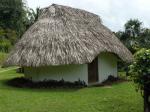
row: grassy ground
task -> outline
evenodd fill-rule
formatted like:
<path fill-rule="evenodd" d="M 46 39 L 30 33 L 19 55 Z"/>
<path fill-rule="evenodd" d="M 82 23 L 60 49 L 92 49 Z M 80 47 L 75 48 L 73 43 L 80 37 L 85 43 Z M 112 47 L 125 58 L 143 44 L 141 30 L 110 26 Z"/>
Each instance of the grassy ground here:
<path fill-rule="evenodd" d="M 0 75 L 0 112 L 142 112 L 143 110 L 143 105 L 142 98 L 139 93 L 135 92 L 135 90 L 134 85 L 130 82 L 126 82 L 118 84 L 115 84 L 111 87 L 95 87 L 79 89 L 37 89 L 17 88 L 11 87 L 6 84 L 6 81 L 13 78 L 23 76 L 20 74 L 15 73 L 15 70 L 11 70 L 9 71 L 1 72 Z"/>

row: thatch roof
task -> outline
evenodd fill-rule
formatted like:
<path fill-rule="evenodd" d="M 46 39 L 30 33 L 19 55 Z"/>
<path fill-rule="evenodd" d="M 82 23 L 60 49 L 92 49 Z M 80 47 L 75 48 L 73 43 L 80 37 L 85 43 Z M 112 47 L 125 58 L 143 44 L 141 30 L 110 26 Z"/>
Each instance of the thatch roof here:
<path fill-rule="evenodd" d="M 24 34 L 18 43 L 14 47 L 4 65 L 5 66 L 17 65 L 22 66 L 32 66 L 36 67 L 41 66 L 55 65 L 74 64 L 80 64 L 89 63 L 98 55 L 102 52 L 111 52 L 119 56 L 123 60 L 129 62 L 132 60 L 132 55 L 129 51 L 119 40 L 112 32 L 101 23 L 99 16 L 89 12 L 79 9 L 54 4 L 50 6 L 41 10 L 41 13 L 38 19 Z"/>

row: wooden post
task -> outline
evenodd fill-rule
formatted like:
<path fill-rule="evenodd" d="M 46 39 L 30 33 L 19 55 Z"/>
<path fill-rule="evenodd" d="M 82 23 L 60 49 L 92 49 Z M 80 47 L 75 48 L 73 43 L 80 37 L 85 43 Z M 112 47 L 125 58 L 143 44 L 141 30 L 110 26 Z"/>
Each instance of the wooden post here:
<path fill-rule="evenodd" d="M 144 87 L 144 112 L 150 112 L 150 89 L 149 91 L 150 88 L 147 88 L 146 84 Z"/>

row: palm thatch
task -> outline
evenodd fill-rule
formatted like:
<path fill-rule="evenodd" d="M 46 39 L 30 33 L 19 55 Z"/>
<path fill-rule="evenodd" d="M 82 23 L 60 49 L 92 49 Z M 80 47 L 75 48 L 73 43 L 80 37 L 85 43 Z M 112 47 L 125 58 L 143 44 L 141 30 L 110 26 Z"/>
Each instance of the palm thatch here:
<path fill-rule="evenodd" d="M 54 4 L 50 6 L 41 10 L 41 13 L 38 19 L 24 34 L 18 43 L 17 43 L 4 64 L 4 66 L 10 66 L 14 65 L 25 66 L 30 66 L 35 67 L 53 65 L 76 64 L 80 64 L 89 63 L 98 55 L 102 52 L 110 52 L 115 54 L 119 56 L 123 61 L 130 62 L 132 59 L 132 55 L 129 51 L 119 40 L 112 32 L 101 23 L 99 16 L 89 12 L 79 9 Z"/>

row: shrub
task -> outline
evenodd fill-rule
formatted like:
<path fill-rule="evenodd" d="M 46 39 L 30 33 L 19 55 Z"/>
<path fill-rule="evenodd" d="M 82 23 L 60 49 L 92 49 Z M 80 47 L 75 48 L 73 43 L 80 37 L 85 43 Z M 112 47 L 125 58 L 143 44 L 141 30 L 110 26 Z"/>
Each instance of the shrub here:
<path fill-rule="evenodd" d="M 5 60 L 7 56 L 7 53 L 4 53 L 0 52 L 0 65 L 2 65 L 2 64 Z"/>
<path fill-rule="evenodd" d="M 9 52 L 12 46 L 16 43 L 17 39 L 17 35 L 15 31 L 10 29 L 4 29 L 0 28 L 0 51 L 3 52 Z"/>
<path fill-rule="evenodd" d="M 6 39 L 10 41 L 11 45 L 14 45 L 16 43 L 17 39 L 17 34 L 14 30 L 8 29 L 4 29 L 0 28 L 0 38 L 1 40 Z"/>
<path fill-rule="evenodd" d="M 11 44 L 9 40 L 5 39 L 1 39 L 0 42 L 0 50 L 1 52 L 5 52 L 8 53 L 11 48 Z"/>
<path fill-rule="evenodd" d="M 145 48 L 142 49 L 135 53 L 134 57 L 134 61 L 132 65 L 131 64 L 129 68 L 130 68 L 129 74 L 130 72 L 131 76 L 131 77 L 133 80 L 137 85 L 137 90 L 140 90 L 138 89 L 142 90 L 144 89 L 144 85 L 150 85 L 150 79 L 149 81 L 150 77 L 150 49 L 143 49 Z"/>
<path fill-rule="evenodd" d="M 79 88 L 86 87 L 86 85 L 84 81 L 79 80 L 74 82 L 64 81 L 63 79 L 59 81 L 55 80 L 48 80 L 36 82 L 34 82 L 31 80 L 27 79 L 23 77 L 19 77 L 21 78 L 15 78 L 8 81 L 7 84 L 11 86 L 22 88 Z"/>

